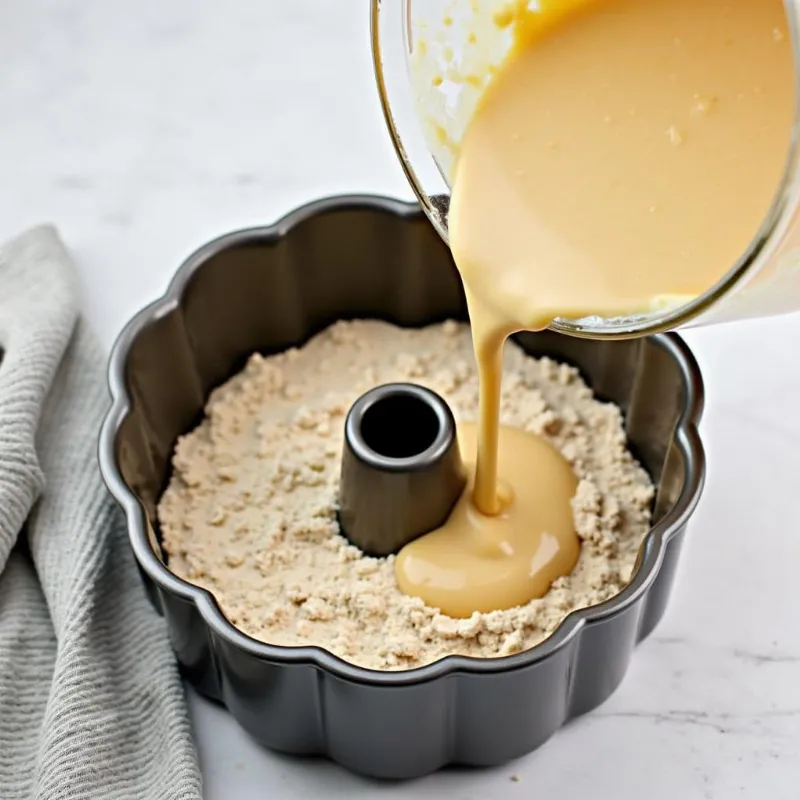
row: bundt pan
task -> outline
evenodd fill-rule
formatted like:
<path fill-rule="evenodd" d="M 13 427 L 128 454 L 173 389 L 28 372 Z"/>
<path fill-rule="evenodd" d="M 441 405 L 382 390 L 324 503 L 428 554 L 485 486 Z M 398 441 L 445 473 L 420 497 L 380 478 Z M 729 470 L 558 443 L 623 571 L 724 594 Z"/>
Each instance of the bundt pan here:
<path fill-rule="evenodd" d="M 536 749 L 567 721 L 605 701 L 623 679 L 635 645 L 651 632 L 665 611 L 690 517 L 703 490 L 704 456 L 697 429 L 702 409 L 702 380 L 692 355 L 676 334 L 629 341 L 590 341 L 546 333 L 521 335 L 518 341 L 531 355 L 547 355 L 576 365 L 598 396 L 622 406 L 631 447 L 657 484 L 653 527 L 643 544 L 632 581 L 622 593 L 601 605 L 571 613 L 548 639 L 529 651 L 494 660 L 451 656 L 424 667 L 401 672 L 379 672 L 351 665 L 321 648 L 271 646 L 241 633 L 227 620 L 211 594 L 171 574 L 160 549 L 156 505 L 169 480 L 171 455 L 177 437 L 199 423 L 208 393 L 239 370 L 251 352 L 274 353 L 299 344 L 340 318 L 380 318 L 402 326 L 419 326 L 451 318 L 466 319 L 464 299 L 450 255 L 417 206 L 388 199 L 356 196 L 325 199 L 296 210 L 273 226 L 240 231 L 215 240 L 192 255 L 178 271 L 165 296 L 142 311 L 125 327 L 112 352 L 109 374 L 113 403 L 101 433 L 100 460 L 107 485 L 126 513 L 131 544 L 155 606 L 164 615 L 182 671 L 201 693 L 224 704 L 248 733 L 265 746 L 287 753 L 325 755 L 358 773 L 384 778 L 413 778 L 449 765 L 497 765 Z"/>

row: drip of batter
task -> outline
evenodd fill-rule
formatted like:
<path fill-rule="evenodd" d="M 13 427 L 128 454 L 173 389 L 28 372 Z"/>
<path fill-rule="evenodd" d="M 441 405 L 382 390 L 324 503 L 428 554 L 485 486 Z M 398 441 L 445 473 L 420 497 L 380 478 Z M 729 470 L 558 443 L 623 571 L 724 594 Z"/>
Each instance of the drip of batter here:
<path fill-rule="evenodd" d="M 782 0 L 539 0 L 537 11 L 517 0 L 496 21 L 500 25 L 514 24 L 515 46 L 488 86 L 469 125 L 459 153 L 449 213 L 450 242 L 467 294 L 481 386 L 475 481 L 444 527 L 408 545 L 396 560 L 399 587 L 454 617 L 519 604 L 545 593 L 554 578 L 570 571 L 578 554 L 573 528 L 554 527 L 569 508 L 566 477 L 553 491 L 540 494 L 537 487 L 556 466 L 553 455 L 499 427 L 499 406 L 503 342 L 514 331 L 544 329 L 556 318 L 627 315 L 694 298 L 718 282 L 748 248 L 772 204 L 790 148 L 795 108 L 792 52 Z M 517 489 L 513 495 L 504 495 L 506 482 Z"/>

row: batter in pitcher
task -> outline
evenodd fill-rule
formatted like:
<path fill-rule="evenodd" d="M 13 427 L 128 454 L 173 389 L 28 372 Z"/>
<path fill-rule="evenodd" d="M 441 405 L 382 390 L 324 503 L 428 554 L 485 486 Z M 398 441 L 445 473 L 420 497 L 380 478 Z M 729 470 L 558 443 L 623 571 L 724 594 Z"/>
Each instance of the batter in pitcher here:
<path fill-rule="evenodd" d="M 408 545 L 397 557 L 396 574 L 401 589 L 452 616 L 515 606 L 542 595 L 556 577 L 571 571 L 579 552 L 569 513 L 575 483 L 563 458 L 530 435 L 498 426 L 503 342 L 514 331 L 543 329 L 556 318 L 627 315 L 690 299 L 712 287 L 748 248 L 773 202 L 789 152 L 795 109 L 792 52 L 782 0 L 539 0 L 537 10 L 515 1 L 496 22 L 513 27 L 515 45 L 487 89 L 466 132 L 458 157 L 449 215 L 450 244 L 466 289 L 480 379 L 480 412 L 477 428 L 458 432 L 466 457 L 474 459 L 474 477 L 445 526 Z M 546 505 L 527 502 L 521 489 L 545 481 L 549 491 Z"/>

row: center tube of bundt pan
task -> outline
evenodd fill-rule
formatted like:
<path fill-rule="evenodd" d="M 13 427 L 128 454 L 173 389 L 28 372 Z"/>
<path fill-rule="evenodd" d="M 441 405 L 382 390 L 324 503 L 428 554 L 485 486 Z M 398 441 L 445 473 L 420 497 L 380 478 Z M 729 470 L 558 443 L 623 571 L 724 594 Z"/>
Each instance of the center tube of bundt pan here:
<path fill-rule="evenodd" d="M 410 542 L 443 525 L 466 485 L 466 475 L 461 459 L 453 414 L 443 399 L 431 390 L 414 384 L 396 383 L 376 387 L 363 394 L 352 406 L 346 419 L 340 483 L 339 520 L 343 534 L 367 555 L 386 556 L 397 552 Z"/>

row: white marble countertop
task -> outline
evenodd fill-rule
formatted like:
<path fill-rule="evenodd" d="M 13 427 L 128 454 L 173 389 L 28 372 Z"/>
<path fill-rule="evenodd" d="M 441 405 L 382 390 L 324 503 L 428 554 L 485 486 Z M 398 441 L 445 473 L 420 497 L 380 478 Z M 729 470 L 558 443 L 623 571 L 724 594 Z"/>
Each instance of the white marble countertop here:
<path fill-rule="evenodd" d="M 361 191 L 410 196 L 384 129 L 372 80 L 366 0 L 229 0 L 139 0 L 134 4 L 99 0 L 30 0 L 0 3 L 0 241 L 43 219 L 55 221 L 80 264 L 86 313 L 108 346 L 129 315 L 161 292 L 179 261 L 208 238 L 237 227 L 268 222 L 300 203 L 330 193 Z M 706 493 L 693 525 L 676 597 L 658 631 L 640 649 L 624 685 L 603 708 L 573 723 L 533 755 L 497 770 L 444 772 L 410 785 L 378 784 L 353 777 L 331 763 L 277 757 L 253 744 L 223 711 L 190 694 L 208 799 L 417 797 L 421 798 L 615 797 L 619 800 L 693 798 L 795 800 L 800 789 L 800 316 L 692 332 L 688 337 L 703 367 L 709 393 L 704 430 L 710 464 Z"/>

